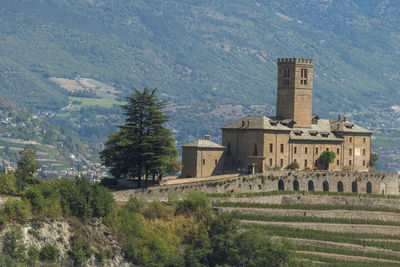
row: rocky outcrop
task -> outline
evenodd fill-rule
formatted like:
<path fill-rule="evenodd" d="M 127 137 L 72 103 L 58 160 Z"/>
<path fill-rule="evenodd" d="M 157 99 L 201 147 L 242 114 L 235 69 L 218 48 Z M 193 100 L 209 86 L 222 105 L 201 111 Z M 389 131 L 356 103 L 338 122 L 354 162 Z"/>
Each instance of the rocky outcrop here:
<path fill-rule="evenodd" d="M 72 246 L 72 240 L 76 227 L 75 223 L 69 222 L 65 220 L 51 220 L 53 221 L 38 222 L 32 221 L 24 223 L 8 224 L 2 227 L 0 231 L 0 252 L 3 248 L 7 234 L 15 227 L 21 230 L 22 238 L 18 241 L 27 248 L 31 246 L 36 248 L 39 252 L 46 244 L 50 244 L 59 250 L 59 262 L 72 262 L 71 252 Z M 89 244 L 92 254 L 87 261 L 87 266 L 133 266 L 125 260 L 123 251 L 110 231 L 100 220 L 92 220 L 79 227 L 81 234 L 86 240 L 90 240 Z M 100 251 L 106 251 L 106 258 L 100 263 L 99 257 Z"/>

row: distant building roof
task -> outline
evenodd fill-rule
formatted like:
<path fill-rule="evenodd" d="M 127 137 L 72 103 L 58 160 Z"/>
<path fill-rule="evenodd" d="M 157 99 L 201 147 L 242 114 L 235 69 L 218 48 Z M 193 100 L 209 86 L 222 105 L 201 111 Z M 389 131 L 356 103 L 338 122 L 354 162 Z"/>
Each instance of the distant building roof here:
<path fill-rule="evenodd" d="M 202 140 L 196 140 L 189 143 L 181 146 L 183 148 L 187 148 L 191 147 L 196 148 L 203 148 L 220 149 L 225 149 L 225 147 L 221 145 L 215 143 L 209 140 L 205 140 L 201 139 Z"/>

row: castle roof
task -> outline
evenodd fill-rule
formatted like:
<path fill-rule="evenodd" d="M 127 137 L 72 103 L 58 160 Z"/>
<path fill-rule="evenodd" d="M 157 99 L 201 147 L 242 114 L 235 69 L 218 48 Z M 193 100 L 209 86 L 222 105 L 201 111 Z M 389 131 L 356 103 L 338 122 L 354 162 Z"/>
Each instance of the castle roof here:
<path fill-rule="evenodd" d="M 331 120 L 330 123 L 330 127 L 331 131 L 335 132 L 350 133 L 368 134 L 372 136 L 373 132 L 366 129 L 355 124 L 354 123 L 342 120 Z"/>
<path fill-rule="evenodd" d="M 293 120 L 278 120 L 264 116 L 260 115 L 249 115 L 224 126 L 220 128 L 223 129 L 255 129 L 272 130 L 291 131 L 291 129 L 285 125 L 291 124 L 289 123 Z"/>
<path fill-rule="evenodd" d="M 337 133 L 349 133 L 372 134 L 372 132 L 353 123 L 344 121 L 324 119 L 321 119 L 315 115 L 314 116 L 316 123 L 311 125 L 311 128 L 301 127 L 295 127 L 295 122 L 290 119 L 281 119 L 277 117 L 270 117 L 259 115 L 249 115 L 224 126 L 220 129 L 244 129 L 242 130 L 250 129 L 273 130 L 290 132 L 290 140 L 317 141 L 344 141 Z"/>
<path fill-rule="evenodd" d="M 308 141 L 306 140 L 315 141 L 338 141 L 340 142 L 344 140 L 336 135 L 334 134 L 336 133 L 331 132 L 330 121 L 327 119 L 318 119 L 316 124 L 312 124 L 311 128 L 307 128 L 295 127 L 293 129 L 290 133 L 290 138 L 291 140 Z"/>
<path fill-rule="evenodd" d="M 183 148 L 202 148 L 219 149 L 225 149 L 225 147 L 221 145 L 215 143 L 209 140 L 205 140 L 201 139 L 200 140 L 196 140 L 189 143 L 181 146 Z"/>

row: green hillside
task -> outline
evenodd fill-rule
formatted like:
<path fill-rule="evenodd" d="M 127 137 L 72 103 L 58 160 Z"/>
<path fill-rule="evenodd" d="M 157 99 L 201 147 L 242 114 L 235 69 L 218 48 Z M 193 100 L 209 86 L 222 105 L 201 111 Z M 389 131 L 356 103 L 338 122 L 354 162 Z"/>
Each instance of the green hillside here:
<path fill-rule="evenodd" d="M 95 160 L 93 153 L 89 147 L 81 142 L 81 141 L 71 130 L 66 127 L 56 127 L 45 120 L 31 113 L 26 109 L 0 98 L 0 158 L 2 166 L 7 166 L 11 161 L 11 166 L 16 163 L 19 157 L 18 151 L 22 150 L 23 147 L 28 144 L 33 144 L 38 151 L 39 161 L 43 170 L 54 171 L 64 169 L 64 170 L 70 167 L 88 165 L 89 160 Z"/>
<path fill-rule="evenodd" d="M 1 54 L 6 56 L 3 67 L 16 72 L 27 82 L 17 85 L 21 90 L 32 91 L 36 86 L 38 95 L 56 87 L 48 81 L 47 77 L 73 77 L 78 75 L 108 82 L 120 88 L 140 87 L 147 85 L 160 88 L 165 97 L 175 102 L 190 101 L 203 101 L 235 103 L 274 103 L 276 69 L 275 64 L 277 57 L 310 57 L 316 59 L 315 100 L 317 110 L 328 111 L 333 108 L 345 110 L 375 102 L 372 96 L 379 91 L 381 102 L 394 103 L 400 99 L 396 87 L 400 77 L 396 68 L 399 57 L 398 33 L 398 19 L 399 3 L 378 1 L 373 4 L 362 1 L 319 2 L 299 1 L 293 2 L 233 1 L 216 3 L 209 1 L 138 1 L 132 2 L 110 1 L 17 1 L 5 0 L 0 11 L 2 41 L 0 45 Z M 57 106 L 63 104 L 62 96 L 59 91 L 55 90 L 39 103 L 23 99 L 23 103 L 33 107 Z M 2 92 L 7 92 L 15 86 L 12 79 L 13 73 L 3 71 L 3 79 L 8 81 L 2 85 Z"/>
<path fill-rule="evenodd" d="M 314 112 L 324 117 L 336 117 L 340 111 L 364 126 L 369 126 L 382 117 L 381 111 L 400 102 L 399 88 L 400 74 L 397 63 L 400 58 L 400 2 L 348 0 L 336 1 L 246 1 L 242 0 L 224 1 L 130 1 L 68 0 L 24 1 L 4 0 L 0 8 L 0 94 L 35 111 L 52 110 L 58 112 L 69 103 L 69 96 L 52 78 L 89 78 L 108 85 L 120 91 L 119 96 L 127 95 L 132 87 L 141 88 L 147 86 L 159 89 L 160 97 L 173 105 L 169 110 L 174 119 L 170 124 L 180 144 L 208 133 L 220 138 L 219 127 L 243 113 L 273 114 L 276 94 L 276 59 L 280 57 L 303 57 L 315 59 L 314 100 Z M 99 119 L 93 111 L 75 110 L 56 118 L 52 122 L 70 127 L 87 142 L 102 142 L 120 121 L 119 113 L 110 105 L 100 105 L 101 113 L 113 114 L 103 118 L 111 122 L 77 124 L 85 119 L 95 121 Z M 393 133 L 381 132 L 382 136 L 400 136 L 398 129 Z M 234 113 L 226 106 L 234 104 Z M 253 105 L 266 105 L 261 110 Z"/>

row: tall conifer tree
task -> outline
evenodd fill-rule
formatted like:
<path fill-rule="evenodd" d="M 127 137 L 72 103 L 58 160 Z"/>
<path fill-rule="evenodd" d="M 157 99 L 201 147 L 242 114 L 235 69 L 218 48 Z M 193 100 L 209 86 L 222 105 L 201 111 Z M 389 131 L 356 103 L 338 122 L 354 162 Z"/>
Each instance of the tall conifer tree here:
<path fill-rule="evenodd" d="M 145 177 L 147 186 L 147 179 L 149 175 L 160 175 L 160 170 L 163 170 L 162 166 L 166 162 L 165 158 L 175 159 L 178 155 L 171 132 L 164 125 L 168 120 L 168 116 L 161 111 L 165 106 L 165 102 L 159 101 L 156 96 L 156 90 L 150 90 L 146 87 L 142 92 L 136 89 L 134 94 L 127 98 L 128 103 L 122 107 L 126 117 L 125 124 L 120 127 L 120 131 L 114 134 L 110 135 L 109 139 L 105 144 L 105 148 L 101 153 L 102 164 L 109 168 L 114 177 L 119 178 L 137 177 L 139 181 L 139 188 L 141 185 L 141 178 Z"/>

